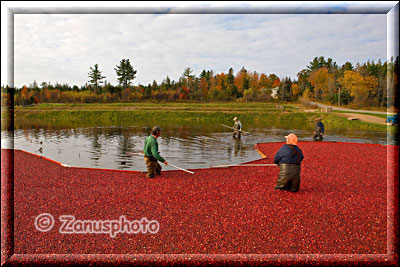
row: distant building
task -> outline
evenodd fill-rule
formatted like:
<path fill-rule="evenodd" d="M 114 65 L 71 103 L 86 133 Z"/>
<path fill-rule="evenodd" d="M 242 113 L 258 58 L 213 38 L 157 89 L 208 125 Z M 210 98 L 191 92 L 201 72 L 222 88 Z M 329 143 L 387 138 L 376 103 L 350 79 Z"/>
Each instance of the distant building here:
<path fill-rule="evenodd" d="M 279 87 L 274 87 L 276 88 L 272 88 L 271 97 L 276 99 L 278 95 L 278 93 Z"/>

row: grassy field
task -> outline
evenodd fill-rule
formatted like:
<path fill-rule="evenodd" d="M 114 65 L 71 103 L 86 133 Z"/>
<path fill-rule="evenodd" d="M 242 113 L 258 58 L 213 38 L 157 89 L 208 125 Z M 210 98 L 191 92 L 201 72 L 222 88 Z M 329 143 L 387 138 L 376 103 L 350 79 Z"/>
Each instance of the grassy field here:
<path fill-rule="evenodd" d="M 69 127 L 102 126 L 118 126 L 131 125 L 141 121 L 146 121 L 170 123 L 221 123 L 232 122 L 233 117 L 238 116 L 242 122 L 255 124 L 260 126 L 270 124 L 279 126 L 283 124 L 288 125 L 292 124 L 297 127 L 304 125 L 312 126 L 315 118 L 321 117 L 326 127 L 341 129 L 349 129 L 384 132 L 388 130 L 387 126 L 359 121 L 350 121 L 333 113 L 305 112 L 303 106 L 294 104 L 290 105 L 282 104 L 284 110 L 279 109 L 275 103 L 167 103 L 140 102 L 142 103 L 76 104 L 41 104 L 29 107 L 16 107 L 14 111 L 15 125 L 33 124 L 38 126 L 43 125 L 64 125 Z M 6 111 L 2 111 L 2 120 L 4 116 Z"/>

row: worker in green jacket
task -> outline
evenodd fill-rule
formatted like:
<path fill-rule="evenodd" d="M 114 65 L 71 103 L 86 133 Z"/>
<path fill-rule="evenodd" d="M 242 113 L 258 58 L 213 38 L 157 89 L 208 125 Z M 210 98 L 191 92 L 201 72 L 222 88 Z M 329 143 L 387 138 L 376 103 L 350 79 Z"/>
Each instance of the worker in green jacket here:
<path fill-rule="evenodd" d="M 161 166 L 158 162 L 159 161 L 163 162 L 167 167 L 168 163 L 164 158 L 159 155 L 157 139 L 161 134 L 161 130 L 159 126 L 154 126 L 152 130 L 152 135 L 148 136 L 145 140 L 144 147 L 144 157 L 147 168 L 147 177 L 150 178 L 154 178 L 154 174 L 160 175 L 162 167 Z"/>

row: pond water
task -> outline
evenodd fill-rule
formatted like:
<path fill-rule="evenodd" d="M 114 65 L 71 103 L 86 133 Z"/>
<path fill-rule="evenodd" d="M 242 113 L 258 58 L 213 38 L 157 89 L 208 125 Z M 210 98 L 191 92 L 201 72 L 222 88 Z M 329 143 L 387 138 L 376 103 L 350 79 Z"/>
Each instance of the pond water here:
<path fill-rule="evenodd" d="M 133 170 L 146 171 L 143 155 L 133 154 L 143 150 L 145 137 L 149 135 L 152 125 L 97 127 L 68 128 L 58 127 L 41 127 L 25 125 L 11 132 L 5 131 L 1 132 L 2 147 L 19 149 L 47 157 L 62 163 L 77 167 Z M 244 130 L 251 133 L 242 135 L 241 139 L 233 139 L 231 130 L 218 124 L 197 123 L 188 125 L 160 125 L 163 130 L 161 136 L 158 140 L 160 153 L 169 163 L 186 169 L 205 168 L 215 165 L 242 163 L 262 158 L 254 148 L 255 143 L 274 142 L 284 142 L 284 136 L 292 132 L 298 135 L 301 148 L 301 141 L 312 141 L 312 129 L 305 127 L 296 129 L 277 127 L 273 125 L 249 127 L 244 126 Z M 337 131 L 330 129 L 326 129 L 325 141 L 386 144 L 394 144 L 392 136 L 388 136 L 385 132 Z M 174 168 L 162 164 L 164 170 L 173 170 Z"/>

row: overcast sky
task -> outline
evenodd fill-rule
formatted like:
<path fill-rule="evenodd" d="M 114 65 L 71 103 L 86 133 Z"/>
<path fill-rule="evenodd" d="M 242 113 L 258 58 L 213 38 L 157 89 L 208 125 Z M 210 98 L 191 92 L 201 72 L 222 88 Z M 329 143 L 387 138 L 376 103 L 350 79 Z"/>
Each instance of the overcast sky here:
<path fill-rule="evenodd" d="M 43 81 L 64 83 L 81 86 L 89 80 L 88 75 L 89 69 L 97 63 L 102 73 L 111 84 L 117 85 L 117 77 L 114 69 L 121 59 L 129 59 L 137 73 L 134 85 L 141 84 L 146 85 L 154 80 L 160 83 L 167 75 L 176 82 L 188 66 L 193 72 L 198 77 L 202 70 L 212 70 L 216 73 L 227 72 L 231 66 L 236 74 L 243 66 L 249 71 L 268 74 L 273 73 L 282 78 L 287 76 L 297 80 L 296 74 L 307 66 L 314 57 L 332 58 L 340 66 L 348 60 L 354 64 L 368 61 L 387 60 L 387 14 L 382 14 L 14 14 L 14 86 L 30 85 L 35 79 L 39 84 Z M 3 72 L 3 32 L 2 34 L 2 86 L 8 82 Z M 245 4 L 251 7 L 261 5 L 257 2 Z M 347 6 L 335 3 L 335 9 Z M 212 7 L 218 4 L 206 3 Z"/>

